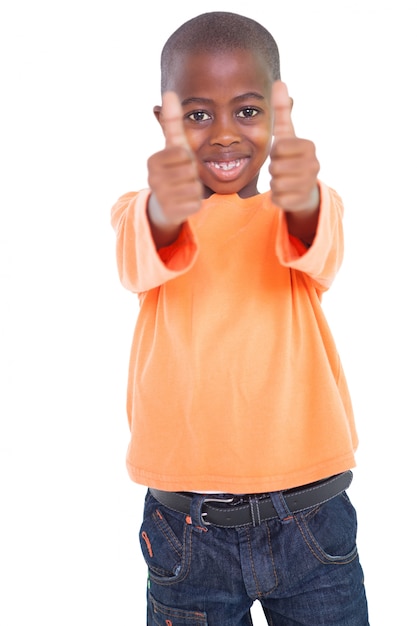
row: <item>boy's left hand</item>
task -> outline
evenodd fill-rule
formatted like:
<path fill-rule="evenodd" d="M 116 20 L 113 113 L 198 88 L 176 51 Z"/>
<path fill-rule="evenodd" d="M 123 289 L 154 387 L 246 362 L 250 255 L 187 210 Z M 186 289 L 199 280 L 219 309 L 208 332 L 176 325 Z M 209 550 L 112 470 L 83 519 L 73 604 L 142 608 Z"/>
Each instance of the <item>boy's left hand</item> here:
<path fill-rule="evenodd" d="M 320 200 L 317 178 L 320 166 L 316 156 L 314 144 L 308 140 L 298 138 L 295 133 L 291 118 L 292 101 L 289 97 L 286 85 L 281 81 L 277 81 L 273 84 L 272 93 L 272 104 L 274 112 L 274 138 L 271 150 L 269 171 L 271 175 L 271 189 L 273 202 L 288 213 L 304 213 L 313 212 L 318 209 Z"/>

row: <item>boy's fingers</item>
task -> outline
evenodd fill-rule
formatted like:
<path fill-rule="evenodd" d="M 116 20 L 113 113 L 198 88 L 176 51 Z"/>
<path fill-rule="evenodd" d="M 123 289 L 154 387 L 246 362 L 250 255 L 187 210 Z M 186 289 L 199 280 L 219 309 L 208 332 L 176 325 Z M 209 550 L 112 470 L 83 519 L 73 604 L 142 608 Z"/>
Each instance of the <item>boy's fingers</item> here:
<path fill-rule="evenodd" d="M 188 147 L 186 136 L 184 131 L 182 107 L 179 98 L 175 92 L 170 91 L 164 93 L 162 97 L 162 105 L 161 122 L 166 142 L 166 147 L 181 146 Z"/>
<path fill-rule="evenodd" d="M 272 87 L 272 104 L 274 112 L 274 127 L 273 134 L 277 139 L 281 139 L 291 137 L 295 137 L 295 133 L 291 117 L 292 101 L 289 96 L 286 84 L 281 81 L 275 81 Z"/>

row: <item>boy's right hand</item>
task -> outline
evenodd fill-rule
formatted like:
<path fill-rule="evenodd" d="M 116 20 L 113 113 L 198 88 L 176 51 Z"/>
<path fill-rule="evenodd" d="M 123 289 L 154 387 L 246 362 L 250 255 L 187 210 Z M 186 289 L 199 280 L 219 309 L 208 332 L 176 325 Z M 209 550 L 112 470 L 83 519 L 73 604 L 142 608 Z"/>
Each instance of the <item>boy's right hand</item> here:
<path fill-rule="evenodd" d="M 176 93 L 172 92 L 165 92 L 162 98 L 162 108 L 159 119 L 165 136 L 165 148 L 148 159 L 148 178 L 149 186 L 152 192 L 149 203 L 148 212 L 153 230 L 157 229 L 166 234 L 172 233 L 172 240 L 178 234 L 182 223 L 191 215 L 197 212 L 201 206 L 202 194 L 202 185 L 199 179 L 196 160 L 187 142 L 183 122 L 183 114 L 181 104 Z"/>

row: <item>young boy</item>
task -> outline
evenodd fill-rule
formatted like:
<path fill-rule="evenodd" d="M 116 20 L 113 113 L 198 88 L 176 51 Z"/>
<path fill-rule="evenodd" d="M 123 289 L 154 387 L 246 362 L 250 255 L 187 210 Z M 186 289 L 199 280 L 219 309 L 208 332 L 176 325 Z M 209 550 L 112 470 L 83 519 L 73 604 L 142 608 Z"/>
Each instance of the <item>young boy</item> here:
<path fill-rule="evenodd" d="M 291 100 L 280 76 L 278 47 L 269 32 L 254 20 L 231 13 L 211 12 L 184 23 L 168 40 L 162 52 L 162 105 L 153 109 L 165 135 L 166 147 L 148 160 L 149 189 L 123 195 L 112 209 L 112 222 L 117 234 L 117 260 L 122 285 L 139 295 L 140 309 L 131 352 L 127 407 L 131 437 L 126 463 L 132 480 L 149 487 L 140 534 L 141 547 L 149 569 L 148 594 L 148 626 L 250 626 L 250 606 L 258 598 L 270 625 L 365 626 L 368 622 L 363 576 L 356 548 L 356 515 L 345 491 L 350 484 L 357 440 L 348 389 L 336 349 L 319 302 L 339 268 L 343 256 L 342 203 L 337 194 L 317 179 L 319 167 L 313 142 L 297 138 L 291 120 Z M 257 192 L 259 170 L 270 157 L 271 189 L 265 193 Z"/>

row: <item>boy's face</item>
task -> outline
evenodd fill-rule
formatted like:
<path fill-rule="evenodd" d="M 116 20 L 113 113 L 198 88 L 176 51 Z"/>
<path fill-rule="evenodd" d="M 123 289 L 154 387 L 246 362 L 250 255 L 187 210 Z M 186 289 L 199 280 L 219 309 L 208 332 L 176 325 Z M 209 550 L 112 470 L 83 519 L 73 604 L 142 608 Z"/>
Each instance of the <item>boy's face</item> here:
<path fill-rule="evenodd" d="M 226 194 L 238 193 L 242 198 L 257 194 L 257 182 L 260 169 L 269 155 L 271 145 L 273 122 L 273 112 L 270 104 L 272 81 L 269 70 L 261 56 L 255 52 L 244 50 L 237 50 L 232 52 L 204 52 L 178 55 L 173 65 L 169 88 L 177 93 L 182 104 L 184 115 L 184 128 L 188 142 L 197 159 L 199 175 L 204 186 L 205 198 L 213 193 Z M 160 120 L 161 107 L 154 107 L 155 114 Z"/>

